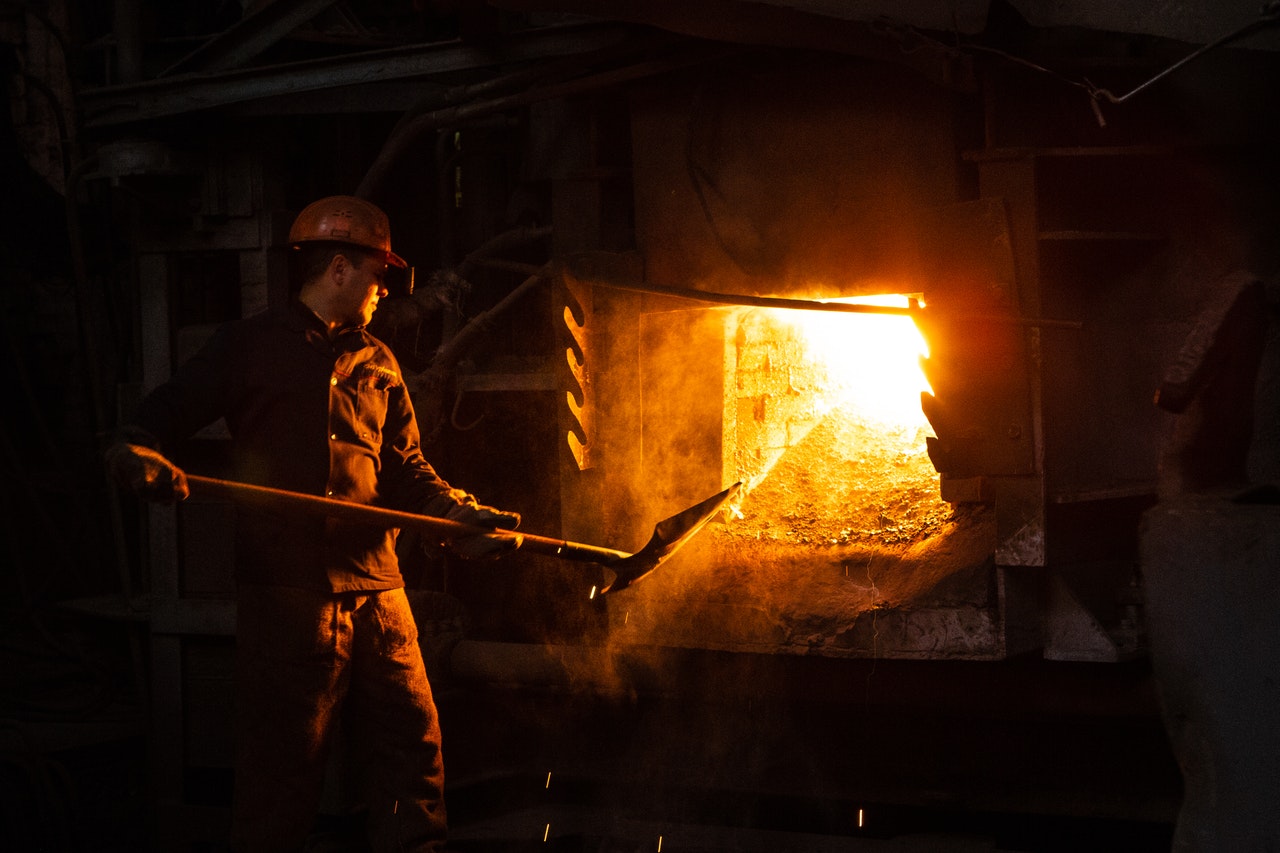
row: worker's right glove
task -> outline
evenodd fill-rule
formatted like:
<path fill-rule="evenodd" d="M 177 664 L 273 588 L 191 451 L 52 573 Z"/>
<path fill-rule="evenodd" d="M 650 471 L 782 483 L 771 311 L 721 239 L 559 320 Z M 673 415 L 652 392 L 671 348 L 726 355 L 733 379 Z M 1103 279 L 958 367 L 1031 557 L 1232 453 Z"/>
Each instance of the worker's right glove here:
<path fill-rule="evenodd" d="M 170 503 L 184 500 L 189 494 L 189 486 L 184 472 L 160 453 L 144 445 L 121 440 L 111 445 L 104 454 L 108 474 L 120 486 L 147 500 Z"/>
<path fill-rule="evenodd" d="M 471 526 L 513 531 L 522 519 L 518 513 L 504 511 L 482 505 L 471 495 L 459 489 L 452 489 L 431 499 L 423 509 L 423 514 L 439 517 Z M 494 559 L 516 550 L 522 544 L 519 535 L 480 535 L 460 537 L 447 543 L 448 550 L 470 559 Z"/>

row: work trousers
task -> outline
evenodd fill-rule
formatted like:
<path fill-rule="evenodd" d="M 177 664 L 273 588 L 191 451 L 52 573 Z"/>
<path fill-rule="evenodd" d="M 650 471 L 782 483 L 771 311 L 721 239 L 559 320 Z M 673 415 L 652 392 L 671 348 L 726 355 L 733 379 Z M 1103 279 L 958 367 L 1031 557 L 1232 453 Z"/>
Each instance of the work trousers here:
<path fill-rule="evenodd" d="M 417 629 L 403 589 L 364 593 L 324 594 L 301 589 L 241 584 L 237 596 L 237 733 L 232 837 L 235 849 L 244 853 L 283 853 L 302 849 L 317 813 L 324 788 L 327 760 L 341 726 L 348 754 L 359 770 L 361 800 L 366 809 L 369 841 L 373 851 L 436 851 L 443 847 L 446 833 L 440 727 L 417 639 Z"/>

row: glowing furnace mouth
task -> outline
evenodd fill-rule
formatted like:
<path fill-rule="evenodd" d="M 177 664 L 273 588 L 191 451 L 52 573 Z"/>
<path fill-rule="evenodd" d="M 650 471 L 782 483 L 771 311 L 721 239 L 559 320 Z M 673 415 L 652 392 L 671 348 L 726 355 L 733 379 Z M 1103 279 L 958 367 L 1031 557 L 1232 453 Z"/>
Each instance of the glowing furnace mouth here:
<path fill-rule="evenodd" d="M 927 456 L 926 439 L 931 432 L 920 406 L 920 392 L 930 390 L 918 363 L 928 348 L 911 319 L 903 316 L 789 311 L 762 309 L 739 313 L 736 319 L 736 378 L 729 386 L 737 389 L 734 460 L 751 493 L 733 527 L 738 535 L 808 546 L 843 545 L 854 543 L 905 544 L 931 534 L 946 518 L 950 507 L 940 499 L 937 474 Z M 907 296 L 874 297 L 874 304 L 907 306 Z"/>

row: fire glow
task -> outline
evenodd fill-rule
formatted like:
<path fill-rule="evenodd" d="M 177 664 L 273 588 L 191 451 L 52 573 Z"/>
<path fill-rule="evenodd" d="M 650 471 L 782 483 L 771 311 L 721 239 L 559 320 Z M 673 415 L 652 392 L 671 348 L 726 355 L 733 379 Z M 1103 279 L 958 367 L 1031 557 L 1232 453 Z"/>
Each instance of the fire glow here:
<path fill-rule="evenodd" d="M 909 316 L 883 314 L 856 314 L 791 311 L 777 319 L 796 328 L 805 342 L 808 358 L 825 365 L 831 381 L 825 399 L 831 409 L 839 408 L 868 421 L 880 423 L 892 430 L 916 430 L 928 427 L 920 405 L 920 393 L 931 390 L 920 366 L 920 358 L 929 356 L 927 344 Z M 837 300 L 848 303 L 907 308 L 909 299 L 904 295 L 885 295 Z"/>
<path fill-rule="evenodd" d="M 758 309 L 738 318 L 736 458 L 752 496 L 743 504 L 748 517 L 737 529 L 751 537 L 807 544 L 843 545 L 861 541 L 903 545 L 929 534 L 945 514 L 936 472 L 928 458 L 926 440 L 931 431 L 921 408 L 920 394 L 930 389 L 920 365 L 928 346 L 910 317 L 900 314 Z M 892 307 L 909 307 L 906 295 L 892 295 L 841 300 Z"/>

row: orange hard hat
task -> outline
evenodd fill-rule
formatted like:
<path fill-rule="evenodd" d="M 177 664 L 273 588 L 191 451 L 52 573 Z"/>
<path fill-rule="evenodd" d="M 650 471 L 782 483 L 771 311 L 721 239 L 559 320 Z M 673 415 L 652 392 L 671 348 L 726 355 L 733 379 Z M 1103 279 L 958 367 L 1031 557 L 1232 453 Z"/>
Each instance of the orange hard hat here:
<path fill-rule="evenodd" d="M 290 229 L 289 242 L 295 247 L 302 243 L 317 241 L 349 243 L 377 253 L 384 253 L 387 265 L 407 269 L 406 261 L 391 250 L 389 222 L 387 215 L 377 206 L 366 200 L 351 196 L 330 196 L 311 203 L 297 216 Z"/>

